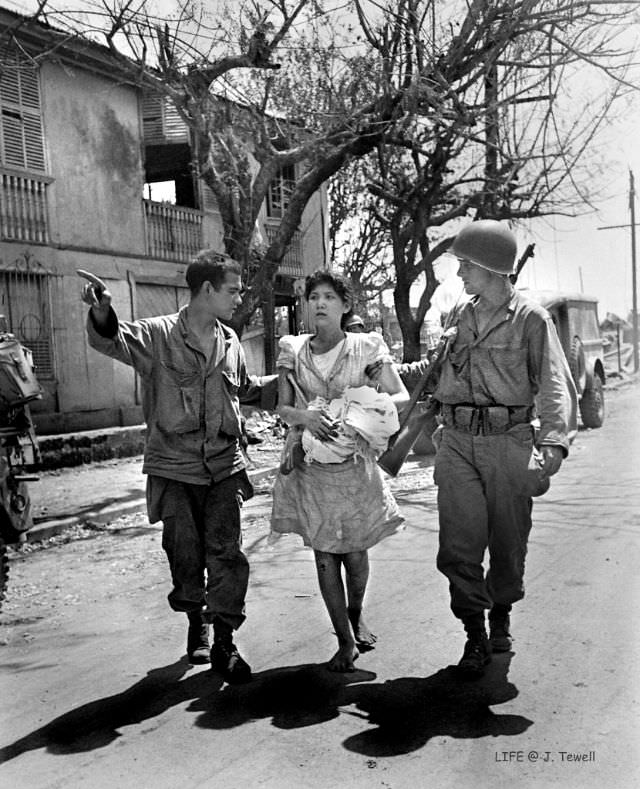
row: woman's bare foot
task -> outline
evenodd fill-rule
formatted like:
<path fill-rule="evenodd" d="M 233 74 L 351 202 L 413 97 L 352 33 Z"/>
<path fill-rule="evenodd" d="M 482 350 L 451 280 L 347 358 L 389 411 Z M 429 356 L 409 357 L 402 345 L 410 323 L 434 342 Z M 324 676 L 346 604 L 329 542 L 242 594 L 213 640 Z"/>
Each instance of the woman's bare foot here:
<path fill-rule="evenodd" d="M 355 671 L 354 661 L 359 657 L 359 651 L 354 644 L 346 644 L 340 646 L 336 653 L 327 664 L 328 670 L 335 672 L 351 672 Z"/>
<path fill-rule="evenodd" d="M 358 609 L 349 608 L 348 613 L 357 646 L 366 649 L 373 649 L 377 640 L 377 636 L 372 633 L 364 621 L 362 615 L 362 611 Z"/>

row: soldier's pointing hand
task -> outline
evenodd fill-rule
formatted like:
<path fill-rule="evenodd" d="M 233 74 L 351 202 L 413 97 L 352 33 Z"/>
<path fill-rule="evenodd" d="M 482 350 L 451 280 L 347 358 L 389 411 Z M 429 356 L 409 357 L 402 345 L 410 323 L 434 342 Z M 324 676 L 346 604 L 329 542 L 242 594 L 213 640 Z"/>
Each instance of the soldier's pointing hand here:
<path fill-rule="evenodd" d="M 76 273 L 88 281 L 83 287 L 81 294 L 82 300 L 92 308 L 94 315 L 97 319 L 104 318 L 108 315 L 112 300 L 111 294 L 107 288 L 106 284 L 98 277 L 90 272 L 79 269 Z"/>
<path fill-rule="evenodd" d="M 95 322 L 98 326 L 103 326 L 107 323 L 112 301 L 112 297 L 105 283 L 98 277 L 90 272 L 79 269 L 77 274 L 88 281 L 83 287 L 81 294 L 82 300 L 91 307 L 91 311 Z"/>

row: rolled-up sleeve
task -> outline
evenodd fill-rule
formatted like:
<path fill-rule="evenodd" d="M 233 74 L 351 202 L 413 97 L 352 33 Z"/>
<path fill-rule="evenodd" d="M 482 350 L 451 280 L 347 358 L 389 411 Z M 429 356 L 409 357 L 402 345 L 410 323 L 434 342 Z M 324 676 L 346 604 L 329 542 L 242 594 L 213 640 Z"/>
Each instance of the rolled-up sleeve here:
<path fill-rule="evenodd" d="M 529 349 L 532 366 L 531 374 L 537 390 L 536 399 L 536 409 L 540 422 L 539 445 L 560 445 L 567 455 L 570 444 L 577 430 L 577 418 L 578 396 L 571 374 L 554 325 L 550 317 L 541 322 L 536 331 L 530 336 Z"/>

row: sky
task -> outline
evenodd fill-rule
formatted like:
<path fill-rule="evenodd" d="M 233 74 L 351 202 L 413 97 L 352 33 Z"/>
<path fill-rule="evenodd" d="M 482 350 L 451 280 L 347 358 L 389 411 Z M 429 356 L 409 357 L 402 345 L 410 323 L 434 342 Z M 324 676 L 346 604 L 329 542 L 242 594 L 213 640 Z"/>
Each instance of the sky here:
<path fill-rule="evenodd" d="M 632 248 L 630 228 L 600 229 L 611 225 L 629 225 L 629 170 L 634 172 L 637 189 L 640 194 L 640 99 L 625 118 L 609 130 L 609 155 L 612 161 L 609 171 L 609 197 L 596 205 L 597 212 L 585 214 L 576 218 L 558 217 L 535 220 L 517 230 L 519 255 L 530 242 L 535 243 L 535 256 L 527 262 L 518 285 L 535 289 L 577 291 L 598 297 L 600 321 L 610 312 L 626 318 L 632 307 Z M 0 0 L 0 5 L 22 12 L 34 11 L 35 0 Z M 636 201 L 636 215 L 640 221 L 640 196 Z M 638 255 L 640 258 L 640 228 L 638 228 Z M 167 0 L 156 0 L 160 5 Z"/>
<path fill-rule="evenodd" d="M 573 218 L 563 217 L 548 218 L 530 223 L 528 230 L 518 230 L 519 250 L 522 251 L 530 241 L 535 243 L 535 257 L 526 264 L 518 284 L 537 289 L 557 289 L 581 292 L 598 297 L 600 321 L 609 311 L 626 319 L 632 308 L 632 244 L 629 203 L 629 170 L 634 173 L 637 196 L 635 203 L 636 224 L 640 221 L 640 111 L 636 110 L 634 115 L 623 128 L 612 130 L 611 145 L 616 151 L 616 162 L 611 169 L 612 197 L 597 204 L 597 212 Z M 640 260 L 640 228 L 636 227 L 637 256 Z M 612 229 L 601 229 L 619 225 L 628 226 Z"/>

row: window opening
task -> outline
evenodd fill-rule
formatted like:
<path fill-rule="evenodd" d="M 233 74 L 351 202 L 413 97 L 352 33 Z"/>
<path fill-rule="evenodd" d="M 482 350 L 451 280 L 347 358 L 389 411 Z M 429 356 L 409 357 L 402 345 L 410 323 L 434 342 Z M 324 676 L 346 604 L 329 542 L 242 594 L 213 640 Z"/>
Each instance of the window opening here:
<path fill-rule="evenodd" d="M 267 213 L 270 218 L 282 218 L 288 206 L 295 187 L 295 169 L 294 165 L 287 165 L 281 169 L 276 177 L 270 184 L 267 197 Z"/>

